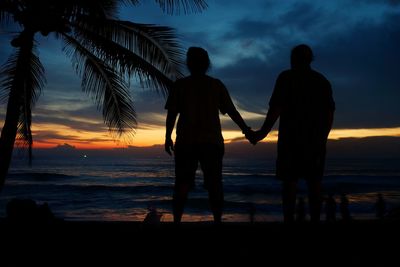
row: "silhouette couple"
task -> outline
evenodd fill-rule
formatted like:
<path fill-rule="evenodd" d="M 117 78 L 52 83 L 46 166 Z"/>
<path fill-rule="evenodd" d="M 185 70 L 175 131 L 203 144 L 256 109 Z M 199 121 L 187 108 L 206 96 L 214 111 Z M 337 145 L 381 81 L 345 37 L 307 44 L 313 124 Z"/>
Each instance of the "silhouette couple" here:
<path fill-rule="evenodd" d="M 293 48 L 291 54 L 291 69 L 282 72 L 277 79 L 269 104 L 269 109 L 262 127 L 257 132 L 250 129 L 236 109 L 226 87 L 220 80 L 206 75 L 210 65 L 210 60 L 207 51 L 198 47 L 190 47 L 187 52 L 187 66 L 191 75 L 176 81 L 169 94 L 165 107 L 168 111 L 166 121 L 165 151 L 171 155 L 174 151 L 175 163 L 175 182 L 173 194 L 173 214 L 175 223 L 180 223 L 189 192 L 194 186 L 196 171 L 199 163 L 204 175 L 204 186 L 208 193 L 210 207 L 216 223 L 221 223 L 224 198 L 222 178 L 222 163 L 224 152 L 224 142 L 221 131 L 219 112 L 229 115 L 253 146 L 268 135 L 276 121 L 280 118 L 279 127 L 276 175 L 282 182 L 282 201 L 284 222 L 294 222 L 297 185 L 298 179 L 303 178 L 307 181 L 311 221 L 317 222 L 320 218 L 321 200 L 321 180 L 323 175 L 327 137 L 332 125 L 335 106 L 329 81 L 321 74 L 309 67 L 313 59 L 313 53 L 309 46 L 302 44 Z M 175 145 L 171 137 L 178 115 Z"/>

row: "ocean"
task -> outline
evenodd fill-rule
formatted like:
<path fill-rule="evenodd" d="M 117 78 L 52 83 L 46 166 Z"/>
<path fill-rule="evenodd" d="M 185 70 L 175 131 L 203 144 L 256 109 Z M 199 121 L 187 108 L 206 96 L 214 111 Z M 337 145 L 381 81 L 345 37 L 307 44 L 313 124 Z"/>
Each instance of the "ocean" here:
<path fill-rule="evenodd" d="M 162 214 L 161 221 L 172 221 L 171 197 L 174 180 L 174 163 L 172 158 L 132 158 L 81 157 L 77 158 L 38 158 L 30 168 L 24 159 L 13 160 L 4 189 L 0 194 L 0 217 L 6 217 L 6 205 L 9 200 L 15 198 L 33 199 L 39 204 L 47 203 L 56 217 L 66 220 L 115 221 L 142 221 L 151 208 Z M 341 219 L 339 208 L 341 194 L 345 194 L 349 200 L 349 209 L 352 217 L 356 219 L 371 219 L 375 217 L 375 204 L 378 192 L 382 194 L 386 203 L 387 211 L 400 206 L 400 165 L 398 159 L 328 159 L 323 184 L 324 196 L 332 192 L 337 203 L 337 220 Z M 281 184 L 275 177 L 275 162 L 271 160 L 252 160 L 225 158 L 223 171 L 225 202 L 223 221 L 240 222 L 249 221 L 253 212 L 255 221 L 282 221 L 281 200 Z M 202 172 L 198 170 L 195 189 L 190 192 L 182 221 L 212 221 L 212 216 L 208 206 L 207 193 L 202 186 Z M 304 181 L 299 181 L 298 197 L 304 197 L 307 203 L 307 193 Z M 324 210 L 321 219 L 325 219 Z"/>

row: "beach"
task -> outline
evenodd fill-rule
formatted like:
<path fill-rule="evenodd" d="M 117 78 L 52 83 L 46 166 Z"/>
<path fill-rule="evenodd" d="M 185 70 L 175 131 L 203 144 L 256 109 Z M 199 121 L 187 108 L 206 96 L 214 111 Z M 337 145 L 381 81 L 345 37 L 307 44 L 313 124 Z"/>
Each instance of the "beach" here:
<path fill-rule="evenodd" d="M 140 222 L 72 222 L 60 220 L 41 224 L 35 224 L 23 222 L 19 224 L 11 223 L 4 220 L 0 222 L 0 233 L 2 237 L 2 254 L 1 261 L 7 266 L 56 266 L 60 265 L 81 266 L 95 266 L 99 265 L 118 266 L 270 266 L 286 266 L 290 265 L 305 266 L 395 266 L 398 261 L 398 242 L 400 238 L 399 220 L 377 220 L 313 224 L 307 223 L 287 225 L 282 223 L 223 223 L 217 226 L 210 222 L 194 223 L 183 223 L 178 226 L 168 223 L 162 223 L 155 225 L 147 225 Z"/>
<path fill-rule="evenodd" d="M 212 215 L 208 208 L 207 193 L 202 186 L 202 175 L 199 170 L 196 180 L 196 188 L 190 193 L 182 224 L 177 227 L 172 222 L 171 199 L 174 179 L 173 159 L 160 158 L 105 158 L 89 156 L 85 158 L 36 158 L 35 164 L 31 168 L 23 161 L 14 161 L 0 199 L 0 225 L 1 249 L 0 266 L 96 266 L 100 265 L 117 266 L 320 266 L 396 266 L 400 226 L 396 216 L 391 219 L 375 220 L 377 193 L 383 194 L 387 211 L 397 208 L 400 202 L 400 171 L 396 160 L 342 159 L 328 161 L 323 183 L 325 196 L 332 192 L 337 203 L 336 223 L 327 223 L 324 207 L 322 211 L 321 224 L 310 224 L 306 204 L 306 217 L 303 223 L 287 225 L 282 222 L 281 198 L 281 185 L 275 176 L 275 161 L 260 160 L 226 159 L 224 163 L 224 181 L 225 203 L 222 225 L 214 225 L 211 221 Z M 31 199 L 40 207 L 47 206 L 55 217 L 34 223 L 27 217 L 17 222 L 7 221 L 7 205 L 11 199 Z M 353 220 L 344 223 L 339 207 L 341 194 L 346 194 L 349 200 L 349 210 Z M 159 223 L 146 225 L 143 221 L 150 208 L 155 209 L 162 215 Z M 307 201 L 305 184 L 300 182 L 298 194 Z"/>

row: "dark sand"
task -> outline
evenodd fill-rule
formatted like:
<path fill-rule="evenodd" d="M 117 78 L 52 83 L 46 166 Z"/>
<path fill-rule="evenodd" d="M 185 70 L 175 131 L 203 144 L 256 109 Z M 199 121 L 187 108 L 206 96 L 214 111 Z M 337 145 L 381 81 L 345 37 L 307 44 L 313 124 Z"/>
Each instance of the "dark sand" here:
<path fill-rule="evenodd" d="M 179 228 L 170 223 L 163 223 L 153 226 L 137 222 L 74 222 L 60 221 L 42 224 L 33 224 L 29 223 L 13 224 L 3 220 L 0 224 L 1 248 L 0 266 L 160 266 L 322 266 L 400 266 L 400 221 L 356 221 L 349 223 L 320 224 L 316 225 L 308 223 L 292 225 L 285 225 L 281 223 L 225 223 L 217 226 L 210 223 L 183 223 Z"/>

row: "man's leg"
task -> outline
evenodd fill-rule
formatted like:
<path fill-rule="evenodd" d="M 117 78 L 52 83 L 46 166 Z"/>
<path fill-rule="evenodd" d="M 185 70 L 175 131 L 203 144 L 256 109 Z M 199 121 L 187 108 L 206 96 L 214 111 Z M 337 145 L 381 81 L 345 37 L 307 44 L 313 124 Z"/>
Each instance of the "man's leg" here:
<path fill-rule="evenodd" d="M 322 199 L 321 201 L 321 181 L 317 179 L 313 179 L 315 180 L 311 180 L 307 181 L 308 189 L 308 193 L 309 205 L 311 222 L 319 222 L 320 220 L 321 206 Z"/>
<path fill-rule="evenodd" d="M 284 217 L 284 222 L 294 222 L 295 209 L 296 203 L 297 183 L 297 181 L 283 181 L 282 196 L 283 213 Z"/>
<path fill-rule="evenodd" d="M 174 187 L 173 202 L 173 209 L 174 223 L 180 223 L 183 213 L 185 204 L 186 204 L 187 199 L 190 188 L 191 187 L 187 184 L 178 183 L 176 182 Z"/>

